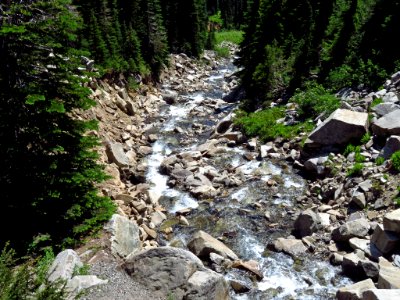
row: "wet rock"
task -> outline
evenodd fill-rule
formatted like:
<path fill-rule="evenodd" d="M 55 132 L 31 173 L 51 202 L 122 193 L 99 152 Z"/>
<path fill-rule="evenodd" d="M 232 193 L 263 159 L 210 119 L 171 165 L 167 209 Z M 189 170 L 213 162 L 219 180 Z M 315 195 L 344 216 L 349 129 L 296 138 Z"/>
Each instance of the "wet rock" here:
<path fill-rule="evenodd" d="M 242 269 L 248 271 L 252 273 L 256 276 L 258 280 L 262 280 L 264 276 L 263 275 L 259 267 L 258 262 L 254 261 L 255 260 L 245 261 L 237 260 L 232 263 L 231 267 L 234 268 Z"/>
<path fill-rule="evenodd" d="M 239 294 L 249 292 L 251 288 L 245 283 L 241 281 L 233 280 L 231 280 L 230 283 L 231 286 L 234 291 Z"/>
<path fill-rule="evenodd" d="M 294 224 L 294 229 L 296 233 L 300 235 L 300 237 L 302 237 L 310 235 L 314 232 L 316 232 L 321 226 L 321 221 L 319 217 L 316 213 L 311 210 L 307 210 L 303 212 L 297 217 L 297 218 Z"/>
<path fill-rule="evenodd" d="M 369 222 L 366 219 L 362 218 L 363 219 L 359 219 L 352 221 L 346 222 L 346 223 L 336 228 L 332 231 L 332 239 L 335 241 L 347 241 L 353 237 L 357 237 L 361 238 L 366 236 L 367 235 L 370 228 Z"/>
<path fill-rule="evenodd" d="M 341 288 L 337 291 L 336 296 L 338 300 L 361 300 L 364 291 L 375 288 L 375 286 L 372 280 L 371 279 L 367 279 L 356 283 L 355 284 L 344 287 Z"/>
<path fill-rule="evenodd" d="M 378 283 L 377 287 L 380 289 L 400 289 L 400 268 L 397 267 L 393 265 L 388 261 L 382 257 L 379 260 L 379 274 Z"/>
<path fill-rule="evenodd" d="M 389 300 L 400 299 L 400 289 L 370 289 L 365 291 L 364 291 L 362 295 L 362 300 Z"/>
<path fill-rule="evenodd" d="M 400 209 L 397 209 L 385 215 L 383 219 L 383 226 L 385 230 L 394 232 L 399 233 L 400 233 Z"/>
<path fill-rule="evenodd" d="M 151 291 L 155 297 L 164 297 L 170 293 L 174 295 L 175 299 L 200 299 L 204 300 L 213 299 L 228 299 L 228 286 L 223 276 L 205 268 L 200 260 L 190 252 L 182 249 L 167 247 L 160 247 L 147 250 L 134 255 L 127 260 L 122 266 L 132 279 L 144 285 Z"/>
<path fill-rule="evenodd" d="M 375 244 L 375 245 L 383 254 L 387 254 L 392 252 L 399 245 L 400 241 L 399 237 L 394 234 L 394 233 L 389 231 L 385 231 L 382 226 L 383 225 L 378 225 L 375 229 L 371 237 L 371 242 Z"/>
<path fill-rule="evenodd" d="M 159 226 L 163 221 L 167 219 L 166 215 L 163 213 L 159 211 L 156 211 L 151 214 L 151 224 L 152 222 L 155 226 Z"/>
<path fill-rule="evenodd" d="M 302 241 L 303 240 L 278 238 L 278 239 L 273 242 L 273 246 L 276 251 L 283 252 L 290 255 L 295 258 L 297 257 L 305 254 L 307 250 Z"/>
<path fill-rule="evenodd" d="M 126 257 L 132 253 L 141 249 L 141 246 L 139 234 L 139 228 L 136 224 L 125 217 L 115 214 L 114 214 L 109 222 L 105 227 L 106 230 L 112 234 L 110 239 L 111 243 L 111 250 L 114 255 L 121 257 Z"/>
<path fill-rule="evenodd" d="M 372 129 L 375 135 L 382 136 L 399 135 L 400 133 L 400 109 L 387 114 L 380 118 L 372 124 Z"/>
<path fill-rule="evenodd" d="M 350 110 L 339 109 L 334 112 L 320 125 L 310 134 L 306 143 L 309 146 L 313 144 L 322 145 L 338 145 L 347 144 L 350 140 L 360 138 L 368 131 L 368 114 L 366 113 L 355 112 Z"/>
<path fill-rule="evenodd" d="M 176 103 L 178 97 L 178 93 L 175 91 L 168 90 L 168 91 L 163 92 L 161 95 L 164 101 L 168 104 L 172 104 Z"/>
<path fill-rule="evenodd" d="M 210 253 L 215 253 L 232 260 L 238 260 L 238 256 L 230 249 L 224 244 L 207 233 L 201 230 L 196 232 L 191 240 L 187 246 L 196 256 L 200 257 L 209 258 Z"/>
<path fill-rule="evenodd" d="M 230 127 L 233 123 L 234 122 L 230 119 L 222 119 L 215 127 L 215 132 L 218 134 L 223 134 L 227 132 Z"/>

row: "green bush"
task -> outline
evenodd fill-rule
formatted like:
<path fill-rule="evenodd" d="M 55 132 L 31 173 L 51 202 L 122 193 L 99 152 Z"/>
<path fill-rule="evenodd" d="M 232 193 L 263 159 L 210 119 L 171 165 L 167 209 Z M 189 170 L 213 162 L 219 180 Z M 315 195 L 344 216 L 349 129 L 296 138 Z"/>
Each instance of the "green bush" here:
<path fill-rule="evenodd" d="M 340 105 L 340 100 L 334 95 L 329 93 L 322 85 L 314 84 L 309 84 L 305 91 L 297 91 L 291 100 L 299 105 L 299 112 L 301 117 L 306 118 L 313 118 L 317 117 L 321 113 L 325 112 L 327 116 L 337 109 Z"/>
<path fill-rule="evenodd" d="M 398 172 L 400 172 L 400 151 L 396 151 L 396 152 L 392 154 L 391 159 L 392 164 L 394 169 Z"/>
<path fill-rule="evenodd" d="M 377 157 L 375 161 L 376 165 L 380 166 L 381 165 L 385 162 L 385 159 L 382 157 Z"/>
<path fill-rule="evenodd" d="M 234 30 L 230 30 L 228 31 L 224 31 L 216 32 L 215 35 L 216 41 L 216 45 L 219 45 L 224 41 L 230 42 L 235 44 L 239 45 L 243 39 L 243 33 L 242 31 Z"/>
<path fill-rule="evenodd" d="M 378 105 L 379 104 L 383 103 L 383 100 L 380 98 L 375 98 L 371 103 L 370 108 L 372 108 Z"/>
<path fill-rule="evenodd" d="M 354 164 L 352 168 L 350 168 L 347 172 L 347 176 L 349 177 L 356 176 L 361 174 L 364 167 L 365 166 L 361 163 L 358 163 L 358 162 Z"/>
<path fill-rule="evenodd" d="M 223 57 L 225 58 L 229 57 L 230 53 L 228 48 L 226 47 L 216 46 L 214 49 L 214 50 L 219 57 Z"/>
<path fill-rule="evenodd" d="M 363 145 L 364 144 L 368 143 L 371 138 L 371 135 L 369 133 L 365 133 L 361 139 L 360 141 Z"/>
<path fill-rule="evenodd" d="M 240 126 L 246 135 L 251 136 L 259 136 L 261 140 L 265 141 L 274 139 L 278 137 L 289 139 L 295 136 L 301 132 L 307 132 L 313 130 L 313 123 L 306 121 L 306 122 L 288 126 L 277 122 L 277 120 L 284 117 L 284 111 L 280 106 L 248 114 L 240 112 L 236 118 L 235 123 Z"/>

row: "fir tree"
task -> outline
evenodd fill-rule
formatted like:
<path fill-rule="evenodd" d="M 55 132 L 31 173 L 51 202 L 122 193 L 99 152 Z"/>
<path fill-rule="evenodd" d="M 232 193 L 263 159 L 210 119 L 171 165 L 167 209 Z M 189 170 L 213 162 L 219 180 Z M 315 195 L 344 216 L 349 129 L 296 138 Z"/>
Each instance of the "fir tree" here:
<path fill-rule="evenodd" d="M 0 225 L 8 230 L 3 230 L 0 236 L 0 244 L 10 239 L 17 246 L 24 248 L 34 240 L 34 244 L 45 240 L 54 244 L 66 244 L 97 228 L 110 217 L 114 210 L 110 199 L 98 195 L 95 184 L 106 178 L 101 166 L 96 163 L 97 155 L 93 148 L 99 144 L 95 137 L 85 134 L 88 129 L 95 129 L 94 121 L 83 121 L 73 117 L 77 109 L 86 109 L 95 104 L 88 98 L 89 92 L 83 85 L 82 74 L 77 74 L 80 63 L 80 53 L 75 49 L 77 40 L 76 31 L 80 23 L 68 0 L 32 1 L 27 0 L 16 3 L 2 4 L 1 11 L 3 22 L 0 32 L 0 54 L 2 58 L 0 65 L 0 137 L 2 141 L 0 171 L 0 187 L 3 192 L 1 204 L 2 217 Z M 18 225 L 12 226 L 17 221 Z"/>

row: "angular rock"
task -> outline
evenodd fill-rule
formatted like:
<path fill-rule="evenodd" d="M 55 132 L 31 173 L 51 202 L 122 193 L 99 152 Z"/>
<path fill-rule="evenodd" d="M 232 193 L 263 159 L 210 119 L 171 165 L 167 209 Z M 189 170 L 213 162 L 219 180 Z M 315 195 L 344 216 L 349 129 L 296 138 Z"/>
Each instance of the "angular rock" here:
<path fill-rule="evenodd" d="M 346 222 L 346 223 L 336 228 L 332 231 L 332 239 L 335 241 L 347 241 L 354 237 L 358 237 L 361 238 L 366 236 L 367 235 L 370 228 L 370 224 L 369 223 L 366 219 L 362 218 L 363 219 L 359 219 L 352 221 Z"/>
<path fill-rule="evenodd" d="M 171 292 L 176 300 L 187 299 L 220 299 L 222 300 L 229 299 L 228 286 L 223 276 L 205 268 L 200 260 L 192 253 L 183 249 L 167 247 L 159 247 L 138 253 L 130 257 L 122 266 L 125 270 L 132 278 L 145 286 L 151 291 L 155 297 L 163 298 Z"/>
<path fill-rule="evenodd" d="M 363 253 L 364 252 L 359 251 L 355 251 L 355 252 L 344 255 L 343 258 L 342 265 L 341 263 L 343 273 L 344 273 L 353 278 L 358 278 L 358 279 L 362 277 L 362 270 L 359 263 L 366 258 L 365 257 Z"/>
<path fill-rule="evenodd" d="M 242 269 L 250 272 L 256 275 L 256 276 L 258 280 L 262 280 L 264 276 L 263 275 L 261 272 L 258 264 L 257 261 L 252 260 L 248 261 L 244 261 L 238 260 L 236 262 L 235 260 L 231 266 L 233 268 L 235 268 Z"/>
<path fill-rule="evenodd" d="M 363 259 L 365 260 L 360 260 L 358 263 L 358 267 L 359 267 L 363 274 L 361 275 L 364 277 L 373 279 L 375 282 L 378 278 L 379 272 L 379 268 L 378 264 L 367 259 Z"/>
<path fill-rule="evenodd" d="M 364 291 L 362 295 L 362 300 L 391 300 L 400 299 L 400 289 L 370 289 L 365 291 Z"/>
<path fill-rule="evenodd" d="M 381 151 L 379 156 L 383 157 L 386 160 L 390 158 L 393 153 L 400 150 L 400 136 L 397 136 L 393 135 L 388 138 L 384 147 Z"/>
<path fill-rule="evenodd" d="M 399 102 L 399 99 L 397 95 L 393 92 L 389 92 L 385 94 L 382 99 L 385 103 L 395 103 Z"/>
<path fill-rule="evenodd" d="M 379 260 L 379 274 L 378 283 L 377 287 L 380 289 L 400 289 L 400 268 L 397 267 L 382 257 Z"/>
<path fill-rule="evenodd" d="M 58 280 L 69 280 L 72 276 L 75 269 L 83 266 L 83 265 L 77 253 L 74 250 L 68 249 L 59 253 L 56 257 L 52 264 L 47 273 L 48 275 L 48 279 L 50 282 L 54 282 Z"/>
<path fill-rule="evenodd" d="M 379 136 L 383 136 L 398 135 L 400 134 L 400 109 L 399 109 L 387 114 L 380 118 L 372 124 L 372 127 L 373 133 Z"/>
<path fill-rule="evenodd" d="M 362 239 L 354 237 L 349 240 L 349 246 L 355 250 L 358 249 L 362 251 L 369 257 L 376 261 L 382 254 L 377 248 L 371 241 L 366 239 Z"/>
<path fill-rule="evenodd" d="M 366 205 L 366 201 L 364 193 L 356 191 L 355 191 L 352 196 L 351 203 L 352 203 L 360 208 L 364 208 Z"/>
<path fill-rule="evenodd" d="M 379 117 L 381 117 L 394 111 L 398 109 L 400 109 L 400 106 L 396 104 L 392 103 L 381 103 L 372 108 L 372 111 L 376 113 Z"/>
<path fill-rule="evenodd" d="M 174 104 L 176 102 L 178 97 L 178 93 L 175 91 L 168 90 L 164 92 L 163 91 L 162 96 L 163 100 L 168 104 Z"/>
<path fill-rule="evenodd" d="M 371 279 L 367 279 L 362 281 L 361 281 L 349 286 L 343 287 L 338 290 L 336 294 L 336 298 L 339 300 L 361 300 L 363 292 L 370 289 L 374 289 L 376 287 Z"/>
<path fill-rule="evenodd" d="M 141 249 L 141 246 L 139 234 L 139 228 L 136 223 L 118 214 L 114 214 L 109 222 L 105 227 L 106 230 L 112 234 L 110 239 L 111 243 L 111 250 L 114 255 L 125 258 L 132 253 Z"/>
<path fill-rule="evenodd" d="M 297 218 L 294 224 L 294 230 L 302 237 L 310 235 L 314 232 L 316 232 L 321 226 L 321 221 L 319 217 L 316 213 L 311 210 L 308 209 L 300 214 Z"/>
<path fill-rule="evenodd" d="M 333 113 L 309 135 L 307 144 L 330 145 L 340 145 L 348 143 L 351 139 L 360 139 L 368 130 L 368 114 L 342 109 L 338 109 Z"/>
<path fill-rule="evenodd" d="M 215 253 L 232 260 L 238 260 L 238 256 L 230 249 L 224 244 L 207 233 L 201 230 L 196 232 L 191 240 L 187 245 L 190 251 L 192 251 L 196 256 L 201 257 L 208 258 L 210 253 Z"/>
<path fill-rule="evenodd" d="M 76 299 L 75 297 L 80 294 L 84 290 L 89 288 L 95 286 L 108 283 L 108 280 L 104 280 L 100 279 L 96 276 L 92 275 L 78 275 L 76 276 L 75 276 L 67 282 L 66 287 L 66 291 L 70 293 L 68 299 Z"/>
<path fill-rule="evenodd" d="M 325 165 L 324 165 L 328 160 L 328 156 L 323 156 L 319 157 L 313 158 L 307 160 L 304 164 L 305 169 L 308 171 L 318 175 L 323 175 L 326 173 L 327 169 Z"/>
<path fill-rule="evenodd" d="M 395 233 L 389 231 L 385 231 L 382 226 L 382 225 L 379 224 L 375 229 L 371 237 L 371 242 L 375 244 L 378 249 L 384 254 L 387 254 L 393 251 L 400 243 L 400 238 L 394 234 Z"/>
<path fill-rule="evenodd" d="M 194 300 L 225 299 L 229 299 L 229 294 L 228 285 L 223 276 L 217 273 L 207 269 L 203 271 L 196 271 L 189 279 L 187 285 L 187 292 L 184 298 L 186 300 Z"/>
<path fill-rule="evenodd" d="M 385 215 L 383 219 L 383 226 L 385 230 L 394 232 L 399 233 L 400 233 L 400 209 L 397 209 Z"/>
<path fill-rule="evenodd" d="M 279 239 L 275 240 L 273 244 L 276 251 L 281 251 L 285 253 L 290 255 L 295 258 L 306 253 L 307 249 L 304 245 L 302 241 L 303 240 L 278 238 Z"/>
<path fill-rule="evenodd" d="M 110 142 L 106 144 L 106 153 L 110 161 L 114 162 L 116 164 L 120 167 L 128 167 L 129 165 L 129 159 L 125 153 L 122 144 L 118 143 L 112 143 Z"/>
<path fill-rule="evenodd" d="M 222 119 L 215 127 L 215 132 L 218 134 L 223 134 L 227 132 L 230 127 L 233 123 L 234 122 L 230 119 Z"/>

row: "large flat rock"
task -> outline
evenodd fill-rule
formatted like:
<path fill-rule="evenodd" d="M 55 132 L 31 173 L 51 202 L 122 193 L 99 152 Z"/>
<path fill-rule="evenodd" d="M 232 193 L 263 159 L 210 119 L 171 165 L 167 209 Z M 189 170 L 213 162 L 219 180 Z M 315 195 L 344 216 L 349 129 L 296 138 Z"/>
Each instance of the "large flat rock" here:
<path fill-rule="evenodd" d="M 309 135 L 307 144 L 317 144 L 322 146 L 333 145 L 341 145 L 346 144 L 353 139 L 360 139 L 368 130 L 368 114 L 344 109 L 338 109 L 333 113 Z"/>

